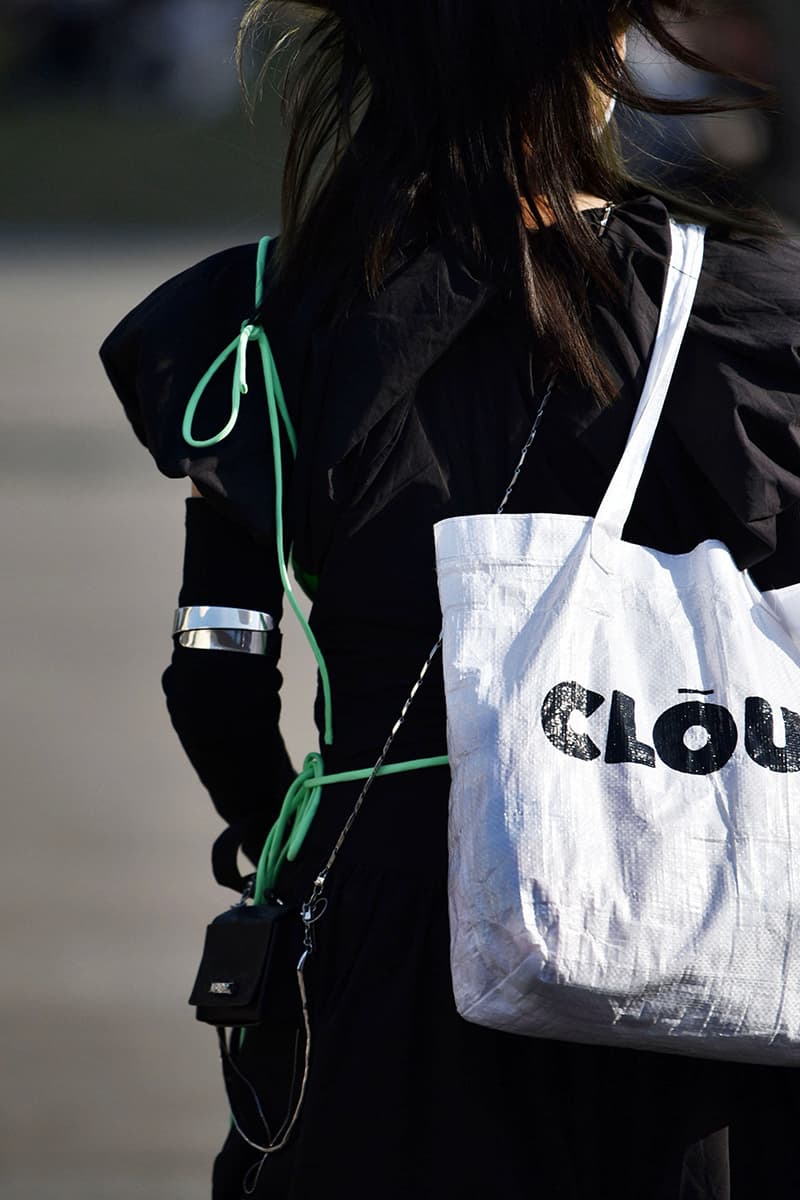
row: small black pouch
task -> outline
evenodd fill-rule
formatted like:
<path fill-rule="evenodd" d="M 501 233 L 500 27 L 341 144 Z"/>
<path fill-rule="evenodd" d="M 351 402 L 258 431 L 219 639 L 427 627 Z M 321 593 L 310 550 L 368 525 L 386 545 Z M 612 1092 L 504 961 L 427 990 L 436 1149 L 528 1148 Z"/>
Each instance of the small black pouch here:
<path fill-rule="evenodd" d="M 273 898 L 266 903 L 257 905 L 238 904 L 215 919 L 207 928 L 203 955 L 189 1003 L 195 1006 L 197 1019 L 215 1026 L 228 1027 L 246 1027 L 260 1024 L 265 1016 L 269 998 L 270 966 L 287 934 L 287 919 L 297 911 Z"/>

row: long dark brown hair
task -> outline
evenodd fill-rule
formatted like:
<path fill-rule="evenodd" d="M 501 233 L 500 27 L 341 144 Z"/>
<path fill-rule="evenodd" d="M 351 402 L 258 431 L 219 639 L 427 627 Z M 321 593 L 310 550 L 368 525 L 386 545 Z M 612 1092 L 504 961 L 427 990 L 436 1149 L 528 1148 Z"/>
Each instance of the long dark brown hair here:
<path fill-rule="evenodd" d="M 289 135 L 282 194 L 283 230 L 277 267 L 284 280 L 303 280 L 324 265 L 332 273 L 341 309 L 360 291 L 378 292 L 408 239 L 451 237 L 472 266 L 513 300 L 555 368 L 571 372 L 605 401 L 611 398 L 611 380 L 592 339 L 586 301 L 588 280 L 610 293 L 617 283 L 588 223 L 575 211 L 574 196 L 583 192 L 620 203 L 642 189 L 625 171 L 614 130 L 604 127 L 603 110 L 610 96 L 639 112 L 676 115 L 724 111 L 738 104 L 714 99 L 664 100 L 643 93 L 622 57 L 620 35 L 633 27 L 684 65 L 713 73 L 714 66 L 683 44 L 675 32 L 677 23 L 698 14 L 695 0 L 355 0 L 334 0 L 328 5 L 287 4 L 279 0 L 255 0 L 246 13 L 240 33 L 240 61 L 265 22 L 288 18 L 291 27 L 279 44 L 279 54 L 290 55 L 281 81 Z M 556 253 L 530 236 L 530 223 L 543 224 L 543 200 L 561 231 Z M 683 202 L 682 213 L 708 221 L 716 216 Z"/>

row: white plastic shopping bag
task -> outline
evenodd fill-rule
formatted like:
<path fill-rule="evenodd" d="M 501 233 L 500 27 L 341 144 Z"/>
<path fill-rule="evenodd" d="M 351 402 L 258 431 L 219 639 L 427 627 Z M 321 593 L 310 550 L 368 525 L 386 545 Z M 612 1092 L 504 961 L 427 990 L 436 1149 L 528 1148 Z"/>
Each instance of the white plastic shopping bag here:
<path fill-rule="evenodd" d="M 444 631 L 444 663 L 452 783 L 450 820 L 452 969 L 458 1011 L 471 1021 L 522 1034 L 770 1063 L 800 1062 L 800 654 L 785 624 L 798 595 L 763 597 L 720 542 L 705 542 L 689 554 L 672 556 L 622 542 L 622 532 L 661 412 L 689 317 L 703 257 L 703 229 L 672 224 L 673 252 L 651 366 L 625 453 L 595 519 L 543 514 L 463 517 L 446 520 L 435 528 Z"/>

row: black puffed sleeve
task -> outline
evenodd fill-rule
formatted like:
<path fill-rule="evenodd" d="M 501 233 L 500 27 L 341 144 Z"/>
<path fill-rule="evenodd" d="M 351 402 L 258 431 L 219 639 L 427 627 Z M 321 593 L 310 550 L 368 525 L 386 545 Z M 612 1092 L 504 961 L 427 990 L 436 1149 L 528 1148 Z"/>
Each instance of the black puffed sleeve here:
<path fill-rule="evenodd" d="M 277 627 L 281 612 L 282 594 L 277 568 L 270 553 L 246 531 L 199 498 L 187 501 L 185 554 L 180 604 L 237 607 L 267 612 L 275 618 L 276 630 L 268 635 L 266 655 L 194 650 L 176 646 L 162 681 L 172 722 L 185 750 L 222 818 L 236 829 L 245 854 L 255 862 L 294 773 L 279 730 L 281 676 L 278 669 L 280 634 Z"/>
<path fill-rule="evenodd" d="M 220 252 L 165 282 L 121 320 L 100 348 L 102 362 L 135 432 L 163 474 L 173 478 L 190 477 L 205 498 L 188 501 L 181 606 L 208 605 L 268 611 L 276 622 L 264 656 L 176 647 L 162 681 L 172 722 L 186 751 L 221 816 L 232 828 L 229 850 L 237 839 L 254 862 L 294 773 L 279 730 L 281 676 L 278 669 L 282 591 L 276 558 L 275 483 L 272 443 L 260 357 L 254 345 L 248 350 L 248 391 L 241 396 L 237 423 L 216 446 L 194 447 L 183 439 L 183 420 L 191 395 L 208 368 L 254 317 L 257 246 L 247 245 Z M 230 417 L 235 358 L 232 354 L 209 379 L 194 420 L 193 438 L 210 439 L 226 427 Z M 284 438 L 281 449 L 286 489 L 291 486 L 291 451 Z"/>
<path fill-rule="evenodd" d="M 126 315 L 105 340 L 100 350 L 100 358 L 138 438 L 149 449 L 160 472 L 172 478 L 190 477 L 202 494 L 226 514 L 268 540 L 274 533 L 274 473 L 271 442 L 262 371 L 256 346 L 248 351 L 248 392 L 241 397 L 238 421 L 223 441 L 214 447 L 191 447 L 183 439 L 183 418 L 192 393 L 211 364 L 239 334 L 243 324 L 254 317 L 257 245 L 245 245 L 220 252 L 168 280 Z M 209 381 L 198 407 L 192 434 L 199 441 L 213 437 L 225 427 L 230 416 L 234 361 L 232 355 Z M 288 447 L 284 445 L 284 462 L 290 461 Z"/>

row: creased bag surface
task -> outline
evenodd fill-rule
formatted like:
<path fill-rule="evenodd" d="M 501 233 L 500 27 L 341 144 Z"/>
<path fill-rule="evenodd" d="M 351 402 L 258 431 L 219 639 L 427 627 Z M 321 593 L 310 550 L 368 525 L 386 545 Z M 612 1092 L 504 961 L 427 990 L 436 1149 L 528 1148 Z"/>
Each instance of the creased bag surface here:
<path fill-rule="evenodd" d="M 686 325 L 702 260 L 702 230 L 673 225 L 673 256 L 651 368 L 626 451 L 596 517 L 514 515 L 453 518 L 436 526 L 451 767 L 450 880 L 453 980 L 459 1012 L 471 1021 L 521 1034 L 763 1062 L 800 1062 L 800 652 L 776 612 L 788 612 L 793 595 L 762 596 L 720 542 L 706 542 L 687 555 L 673 556 L 621 542 L 621 534 L 660 414 Z"/>

